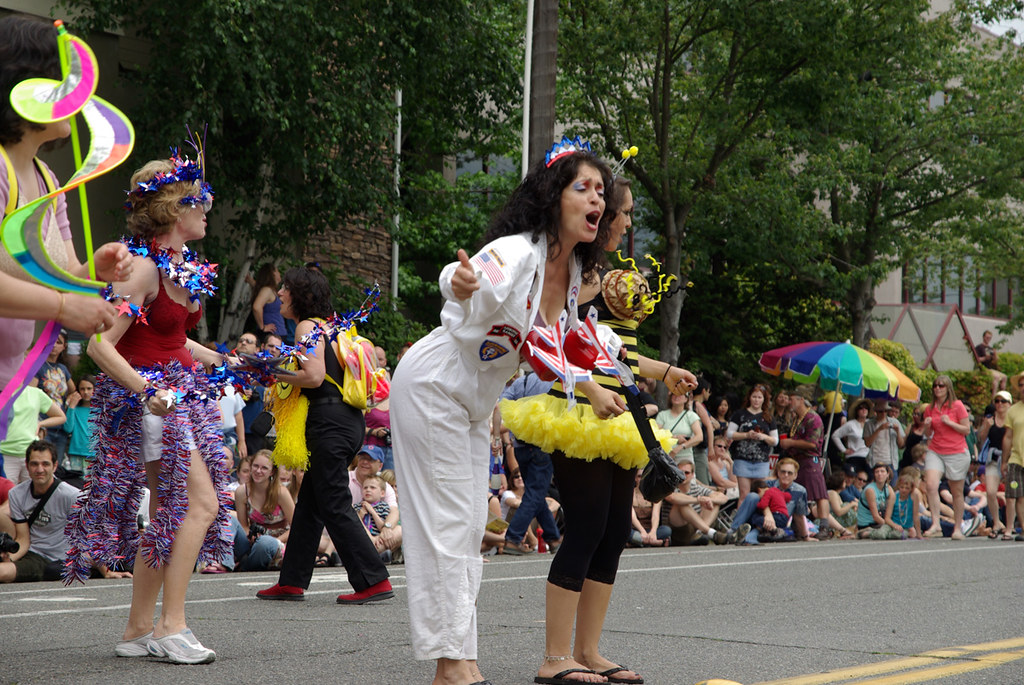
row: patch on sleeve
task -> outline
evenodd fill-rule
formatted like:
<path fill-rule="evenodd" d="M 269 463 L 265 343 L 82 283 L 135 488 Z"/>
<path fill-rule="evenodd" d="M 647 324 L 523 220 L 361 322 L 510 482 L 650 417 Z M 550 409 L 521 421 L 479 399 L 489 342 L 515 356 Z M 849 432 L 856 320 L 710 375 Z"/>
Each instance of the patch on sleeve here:
<path fill-rule="evenodd" d="M 481 361 L 492 361 L 506 355 L 510 350 L 498 343 L 490 340 L 485 340 L 480 348 L 479 354 Z"/>
<path fill-rule="evenodd" d="M 520 330 L 509 324 L 496 324 L 488 331 L 487 336 L 492 337 L 507 337 L 514 348 L 518 349 L 522 340 Z"/>
<path fill-rule="evenodd" d="M 480 254 L 474 257 L 471 261 L 475 264 L 480 267 L 492 285 L 497 285 L 505 280 L 504 269 L 506 265 L 496 250 L 492 248 L 486 252 Z"/>

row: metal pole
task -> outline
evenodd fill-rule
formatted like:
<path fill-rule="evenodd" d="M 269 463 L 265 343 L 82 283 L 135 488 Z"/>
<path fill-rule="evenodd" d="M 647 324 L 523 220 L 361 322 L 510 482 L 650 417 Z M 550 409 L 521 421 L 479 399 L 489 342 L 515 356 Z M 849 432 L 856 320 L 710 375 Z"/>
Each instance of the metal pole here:
<path fill-rule="evenodd" d="M 395 95 L 396 110 L 396 130 L 394 142 L 395 157 L 394 178 L 394 190 L 396 199 L 400 197 L 400 170 L 402 123 L 402 89 L 398 88 Z M 397 310 L 399 253 L 400 212 L 396 210 L 393 219 L 391 279 L 391 285 L 392 307 Z"/>
<path fill-rule="evenodd" d="M 832 406 L 828 407 L 829 413 L 829 418 L 825 438 L 822 447 L 822 457 L 824 464 L 822 468 L 823 473 L 827 478 L 831 473 L 830 461 L 828 459 L 829 442 L 834 415 L 834 410 L 835 400 L 838 399 L 841 382 L 839 376 L 841 367 L 837 367 L 837 375 L 835 393 L 832 402 Z"/>
<path fill-rule="evenodd" d="M 532 70 L 532 58 L 534 11 L 534 0 L 528 0 L 527 5 L 526 31 L 525 36 L 524 83 L 522 135 L 521 178 L 525 178 L 529 168 L 530 107 Z"/>

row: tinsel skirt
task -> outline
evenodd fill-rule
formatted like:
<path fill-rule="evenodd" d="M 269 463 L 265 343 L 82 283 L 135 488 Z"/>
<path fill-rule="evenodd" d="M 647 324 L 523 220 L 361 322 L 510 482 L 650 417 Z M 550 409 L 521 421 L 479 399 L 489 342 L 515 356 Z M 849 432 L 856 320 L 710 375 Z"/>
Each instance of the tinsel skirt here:
<path fill-rule="evenodd" d="M 144 562 L 156 569 L 168 561 L 175 536 L 189 506 L 186 485 L 190 464 L 187 436 L 189 430 L 209 473 L 219 502 L 217 517 L 206 533 L 198 559 L 201 564 L 219 561 L 230 549 L 230 493 L 227 488 L 229 473 L 227 461 L 222 452 L 221 422 L 218 404 L 219 390 L 211 385 L 198 364 L 190 369 L 175 361 L 167 365 L 138 370 L 161 387 L 175 387 L 179 399 L 171 413 L 164 417 L 159 482 L 156 495 L 159 505 L 144 533 L 138 531 L 137 516 L 147 479 L 140 455 L 142 406 L 137 397 L 105 375 L 99 375 L 92 402 L 91 427 L 95 458 L 84 490 L 70 513 L 65 533 L 68 545 L 64 574 L 65 582 L 88 579 L 92 564 L 103 563 L 115 570 L 130 566 L 141 546 Z"/>

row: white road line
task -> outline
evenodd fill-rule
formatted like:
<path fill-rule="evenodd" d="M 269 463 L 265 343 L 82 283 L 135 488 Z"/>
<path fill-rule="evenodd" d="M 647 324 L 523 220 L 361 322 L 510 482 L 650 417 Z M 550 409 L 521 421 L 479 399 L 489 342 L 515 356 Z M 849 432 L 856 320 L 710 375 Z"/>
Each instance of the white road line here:
<path fill-rule="evenodd" d="M 808 561 L 820 561 L 956 553 L 974 553 L 985 548 L 1005 550 L 1020 549 L 1024 547 L 993 544 L 984 546 L 960 544 L 941 548 L 934 547 L 915 550 L 903 550 L 871 553 L 827 555 L 810 557 L 805 556 L 782 559 L 758 559 L 717 562 L 704 562 L 645 568 L 619 569 L 619 573 L 644 573 L 708 569 L 715 568 L 804 563 Z M 0 614 L 0 619 L 25 618 L 64 614 L 80 614 L 129 609 L 129 604 L 83 607 Z M 241 596 L 188 600 L 187 605 L 222 603 L 256 600 L 253 593 Z M 504 577 L 484 578 L 482 582 L 487 584 L 507 582 L 516 582 L 547 579 L 547 573 L 535 575 L 521 575 Z M 327 590 L 307 591 L 305 596 L 313 596 L 334 594 L 347 588 L 343 586 Z M 223 578 L 224 582 L 232 579 L 238 586 L 251 586 L 252 582 L 239 583 L 235 578 Z M 534 559 L 516 559 L 510 563 L 518 564 L 531 563 Z M 19 591 L 0 592 L 0 599 L 4 598 Z M 644 556 L 663 555 L 669 552 L 644 553 Z M 394 589 L 405 589 L 405 584 L 393 583 Z M 55 588 L 48 591 L 59 591 L 65 588 Z M 626 559 L 640 555 L 625 555 Z M 487 565 L 491 568 L 500 567 Z"/>

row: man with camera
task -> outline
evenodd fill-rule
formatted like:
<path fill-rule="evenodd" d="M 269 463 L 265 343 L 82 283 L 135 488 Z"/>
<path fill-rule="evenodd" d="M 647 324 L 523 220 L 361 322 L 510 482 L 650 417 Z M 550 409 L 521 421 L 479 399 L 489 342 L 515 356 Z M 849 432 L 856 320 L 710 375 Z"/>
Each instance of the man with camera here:
<path fill-rule="evenodd" d="M 60 579 L 67 547 L 64 536 L 68 515 L 79 494 L 79 490 L 55 477 L 56 463 L 56 447 L 46 440 L 36 440 L 26 449 L 26 466 L 31 479 L 15 486 L 9 491 L 8 505 L 15 532 L 14 539 L 0 537 L 0 583 L 29 582 Z M 106 567 L 96 566 L 104 578 L 130 577 L 130 573 L 110 572 Z"/>
<path fill-rule="evenodd" d="M 46 441 L 36 440 L 30 444 L 26 452 L 26 464 L 30 479 L 15 486 L 9 493 L 9 510 L 15 529 L 15 537 L 13 541 L 8 538 L 0 556 L 0 582 L 27 582 L 59 579 L 66 550 L 64 531 L 68 514 L 80 491 L 76 488 L 55 478 L 56 450 L 53 444 Z"/>

